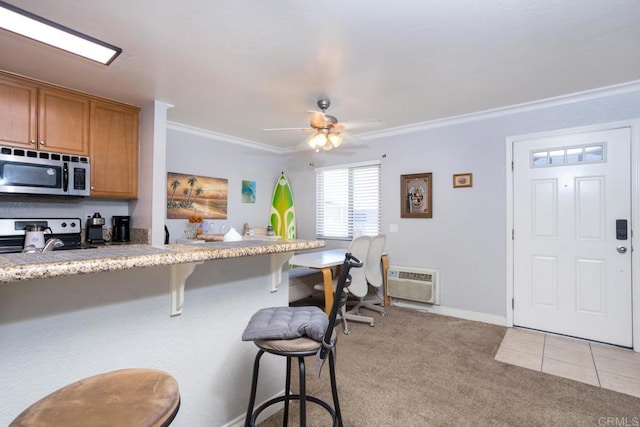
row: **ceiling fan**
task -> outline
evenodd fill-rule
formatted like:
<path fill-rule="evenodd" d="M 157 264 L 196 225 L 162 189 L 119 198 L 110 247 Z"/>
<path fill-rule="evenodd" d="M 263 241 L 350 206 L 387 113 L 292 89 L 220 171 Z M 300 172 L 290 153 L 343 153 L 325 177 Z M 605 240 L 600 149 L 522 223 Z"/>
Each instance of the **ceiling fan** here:
<path fill-rule="evenodd" d="M 326 114 L 326 110 L 330 107 L 330 98 L 324 97 L 317 100 L 317 105 L 323 111 L 307 111 L 310 115 L 310 127 L 306 128 L 276 128 L 264 129 L 264 131 L 297 131 L 314 133 L 306 139 L 306 143 L 317 152 L 321 150 L 330 150 L 341 145 L 345 136 L 358 140 L 358 138 L 348 132 L 348 129 L 380 123 L 382 120 L 362 120 L 355 122 L 339 122 L 336 117 Z"/>

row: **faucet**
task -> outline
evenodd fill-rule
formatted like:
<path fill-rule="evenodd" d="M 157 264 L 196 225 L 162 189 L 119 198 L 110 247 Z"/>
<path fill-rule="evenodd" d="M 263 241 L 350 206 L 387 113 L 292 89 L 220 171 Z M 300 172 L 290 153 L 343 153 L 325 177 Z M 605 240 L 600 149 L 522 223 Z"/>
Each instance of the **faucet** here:
<path fill-rule="evenodd" d="M 63 241 L 57 238 L 51 238 L 46 241 L 45 245 L 42 249 L 38 249 L 33 245 L 29 244 L 23 248 L 22 253 L 28 253 L 49 252 L 54 250 L 52 249 L 59 247 L 64 246 Z"/>
<path fill-rule="evenodd" d="M 60 247 L 64 246 L 64 245 L 63 241 L 57 238 L 51 238 L 46 241 L 44 248 L 43 247 L 42 252 L 46 252 L 53 251 L 54 248 Z"/>

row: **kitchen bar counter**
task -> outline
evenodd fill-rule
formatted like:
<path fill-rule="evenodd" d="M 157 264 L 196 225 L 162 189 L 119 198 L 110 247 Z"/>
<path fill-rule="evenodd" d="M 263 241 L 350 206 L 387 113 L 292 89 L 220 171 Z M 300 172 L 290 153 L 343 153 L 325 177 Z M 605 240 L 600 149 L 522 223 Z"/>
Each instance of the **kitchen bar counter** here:
<path fill-rule="evenodd" d="M 145 245 L 108 246 L 91 249 L 49 252 L 45 253 L 29 253 L 7 254 L 0 256 L 0 282 L 12 282 L 109 271 L 125 270 L 134 268 L 167 265 L 200 263 L 211 260 L 235 258 L 258 255 L 274 254 L 321 248 L 326 244 L 322 241 L 308 240 L 256 240 L 252 239 L 235 242 L 218 242 L 193 245 L 173 244 L 157 246 Z"/>
<path fill-rule="evenodd" d="M 255 346 L 241 340 L 244 329 L 255 312 L 263 308 L 288 305 L 288 263 L 294 252 L 324 247 L 324 241 L 254 239 L 234 242 L 158 245 L 107 245 L 94 249 L 56 251 L 48 253 L 10 254 L 0 256 L 0 299 L 0 340 L 4 348 L 0 355 L 0 383 L 0 426 L 6 426 L 26 407 L 61 386 L 98 373 L 131 367 L 147 367 L 167 371 L 177 379 L 185 406 L 172 425 L 181 426 L 242 425 L 248 401 Z M 263 358 L 264 368 L 271 373 L 258 390 L 258 403 L 281 392 L 286 368 L 279 360 Z"/>

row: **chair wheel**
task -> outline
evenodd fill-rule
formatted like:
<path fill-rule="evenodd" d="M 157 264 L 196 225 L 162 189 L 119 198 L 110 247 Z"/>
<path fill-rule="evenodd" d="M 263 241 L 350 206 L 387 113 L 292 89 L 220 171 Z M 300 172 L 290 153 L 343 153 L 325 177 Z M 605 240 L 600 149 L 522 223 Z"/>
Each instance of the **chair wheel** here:
<path fill-rule="evenodd" d="M 386 317 L 387 316 L 386 312 L 382 312 L 380 313 L 381 317 Z"/>
<path fill-rule="evenodd" d="M 375 325 L 373 321 L 371 324 L 370 322 L 370 327 L 374 327 Z"/>
<path fill-rule="evenodd" d="M 346 335 L 349 335 L 350 334 L 350 330 L 348 329 L 346 330 L 345 330 L 342 332 Z"/>

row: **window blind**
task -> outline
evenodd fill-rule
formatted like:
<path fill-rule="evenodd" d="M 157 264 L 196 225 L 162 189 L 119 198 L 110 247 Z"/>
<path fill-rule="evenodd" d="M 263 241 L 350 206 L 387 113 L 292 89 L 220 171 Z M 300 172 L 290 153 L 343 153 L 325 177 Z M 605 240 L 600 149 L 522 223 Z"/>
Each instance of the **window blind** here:
<path fill-rule="evenodd" d="M 317 169 L 316 174 L 316 237 L 326 239 L 352 239 L 356 234 L 371 235 L 376 235 L 380 233 L 380 163 L 371 164 L 347 165 L 331 168 Z"/>

